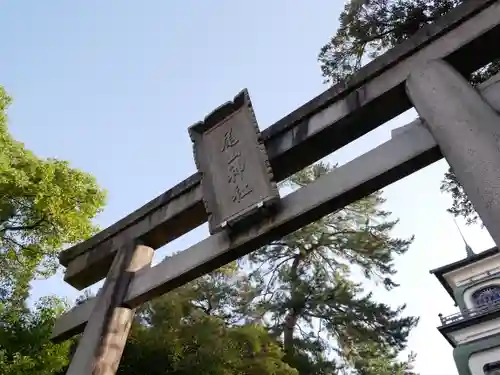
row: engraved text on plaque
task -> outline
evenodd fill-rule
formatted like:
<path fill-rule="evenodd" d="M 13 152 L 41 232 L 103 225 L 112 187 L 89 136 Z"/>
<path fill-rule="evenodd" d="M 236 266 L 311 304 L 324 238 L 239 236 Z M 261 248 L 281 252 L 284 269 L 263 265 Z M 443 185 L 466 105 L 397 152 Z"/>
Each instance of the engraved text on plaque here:
<path fill-rule="evenodd" d="M 204 121 L 190 127 L 189 132 L 194 144 L 194 155 L 197 166 L 202 175 L 202 187 L 205 205 L 209 215 L 209 228 L 211 233 L 217 232 L 226 225 L 231 228 L 244 219 L 255 217 L 278 200 L 279 196 L 273 177 L 266 150 L 260 138 L 260 134 L 248 93 L 244 89 L 234 100 L 223 105 L 206 117 Z"/>

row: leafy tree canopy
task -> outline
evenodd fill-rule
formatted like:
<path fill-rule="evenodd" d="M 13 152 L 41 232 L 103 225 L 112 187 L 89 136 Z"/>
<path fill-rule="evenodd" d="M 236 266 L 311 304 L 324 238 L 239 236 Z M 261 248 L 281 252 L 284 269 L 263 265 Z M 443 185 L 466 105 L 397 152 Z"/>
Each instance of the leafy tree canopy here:
<path fill-rule="evenodd" d="M 202 375 L 298 375 L 296 371 L 283 361 L 283 353 L 279 344 L 261 324 L 240 324 L 233 320 L 234 312 L 242 301 L 240 296 L 245 288 L 246 277 L 238 271 L 236 264 L 231 264 L 197 280 L 145 305 L 139 313 L 127 344 L 119 371 L 123 375 L 146 373 L 152 375 L 188 375 L 196 373 Z"/>
<path fill-rule="evenodd" d="M 36 156 L 10 135 L 7 125 L 7 109 L 12 100 L 0 85 L 0 363 L 0 374 L 18 375 L 25 374 L 41 375 L 55 374 L 65 366 L 68 360 L 68 350 L 70 343 L 52 344 L 49 340 L 55 318 L 67 307 L 59 299 L 46 297 L 40 300 L 33 309 L 28 308 L 29 284 L 34 278 L 51 276 L 57 265 L 56 255 L 65 246 L 87 238 L 96 232 L 97 226 L 90 220 L 104 207 L 105 193 L 97 185 L 95 179 L 88 174 L 70 167 L 69 163 L 53 159 L 43 159 Z"/>
<path fill-rule="evenodd" d="M 11 375 L 52 375 L 63 369 L 68 364 L 68 351 L 71 345 L 70 341 L 60 344 L 54 344 L 49 341 L 55 319 L 67 306 L 58 299 L 46 297 L 39 300 L 34 309 L 30 310 L 25 305 L 20 309 L 4 311 L 1 315 L 0 324 L 0 374 Z"/>
<path fill-rule="evenodd" d="M 39 158 L 12 137 L 8 132 L 6 112 L 11 100 L 4 89 L 0 86 L 0 270 L 0 302 L 17 295 L 23 301 L 29 283 L 33 278 L 49 276 L 56 270 L 56 255 L 66 245 L 78 242 L 89 237 L 96 232 L 97 228 L 91 220 L 104 207 L 105 193 L 98 186 L 92 176 L 70 166 L 68 162 L 52 159 Z"/>

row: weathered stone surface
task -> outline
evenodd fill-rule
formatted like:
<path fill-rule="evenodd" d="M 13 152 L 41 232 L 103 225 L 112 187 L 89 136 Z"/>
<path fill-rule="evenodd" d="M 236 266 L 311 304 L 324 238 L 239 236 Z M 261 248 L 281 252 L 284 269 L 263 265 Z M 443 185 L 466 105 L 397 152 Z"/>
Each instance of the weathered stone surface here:
<path fill-rule="evenodd" d="M 404 92 L 404 82 L 409 73 L 417 66 L 431 59 L 444 58 L 462 73 L 470 73 L 492 59 L 500 56 L 499 49 L 483 47 L 490 45 L 494 46 L 500 35 L 499 17 L 499 3 L 491 0 L 478 0 L 466 2 L 432 25 L 422 29 L 417 35 L 369 64 L 358 72 L 347 85 L 334 86 L 262 132 L 263 137 L 276 180 L 280 180 L 349 143 L 411 107 L 410 102 Z M 199 174 L 191 177 L 92 238 L 63 252 L 60 259 L 62 264 L 69 267 L 64 280 L 78 288 L 84 288 L 104 277 L 119 244 L 130 238 L 139 238 L 153 248 L 158 248 L 200 225 L 208 219 L 201 197 L 200 185 Z M 192 196 L 193 200 L 183 199 Z"/>
<path fill-rule="evenodd" d="M 228 102 L 218 108 L 210 114 L 201 122 L 197 123 L 189 128 L 189 132 L 194 144 L 193 148 L 196 164 L 202 175 L 201 185 L 208 218 L 210 232 L 214 233 L 226 227 L 231 229 L 244 219 L 248 219 L 262 212 L 263 208 L 274 204 L 280 197 L 276 186 L 266 150 L 262 140 L 249 95 L 246 89 L 236 96 L 232 102 Z"/>
<path fill-rule="evenodd" d="M 500 117 L 491 105 L 487 103 L 476 89 L 471 86 L 453 67 L 440 59 L 429 63 L 412 73 L 407 80 L 407 91 L 418 113 L 427 123 L 441 150 L 457 177 L 496 244 L 500 246 Z"/>
<path fill-rule="evenodd" d="M 115 375 L 122 354 L 135 312 L 133 308 L 123 307 L 125 297 L 132 279 L 137 271 L 149 267 L 154 252 L 152 248 L 131 242 L 122 248 L 116 255 L 103 286 L 94 300 L 85 303 L 94 305 L 88 318 L 89 322 L 85 327 L 83 335 L 79 341 L 77 349 L 71 361 L 67 375 Z M 90 309 L 82 305 L 83 310 L 90 312 Z"/>

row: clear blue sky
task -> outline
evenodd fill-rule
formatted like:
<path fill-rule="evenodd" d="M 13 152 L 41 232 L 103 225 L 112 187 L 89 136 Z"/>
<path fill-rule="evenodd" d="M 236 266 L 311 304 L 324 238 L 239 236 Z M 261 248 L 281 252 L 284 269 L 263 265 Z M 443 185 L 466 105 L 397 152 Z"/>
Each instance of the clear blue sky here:
<path fill-rule="evenodd" d="M 10 111 L 10 128 L 14 136 L 39 155 L 69 160 L 75 166 L 95 175 L 101 185 L 109 191 L 108 206 L 98 221 L 104 228 L 156 196 L 195 171 L 187 127 L 245 87 L 249 89 L 262 130 L 325 89 L 316 58 L 320 48 L 336 30 L 338 15 L 343 5 L 339 0 L 300 1 L 296 0 L 237 2 L 226 0 L 203 1 L 199 0 L 134 2 L 121 0 L 75 2 L 53 0 L 3 2 L 0 17 L 0 30 L 4 37 L 0 54 L 0 82 L 15 99 Z M 450 346 L 436 330 L 439 312 L 446 314 L 455 312 L 452 301 L 428 271 L 464 256 L 463 246 L 450 218 L 445 212 L 450 200 L 439 192 L 440 179 L 448 166 L 440 162 L 386 189 L 387 208 L 402 220 L 394 235 L 417 235 L 416 240 L 409 253 L 398 261 L 400 289 L 390 293 L 378 291 L 378 297 L 395 304 L 408 303 L 408 313 L 421 316 L 421 323 L 412 335 L 410 348 L 418 353 L 417 368 L 423 375 L 440 374 L 456 375 Z M 390 129 L 412 120 L 415 114 L 410 111 L 330 157 L 332 161 L 344 163 L 390 138 Z M 59 275 L 51 280 L 35 282 L 33 292 L 36 297 L 52 293 L 73 298 L 77 295 L 76 291 L 63 283 Z M 207 235 L 204 226 L 156 253 L 156 262 L 172 250 L 182 250 Z M 474 250 L 483 250 L 492 245 L 491 237 L 478 228 L 467 228 L 465 232 Z"/>

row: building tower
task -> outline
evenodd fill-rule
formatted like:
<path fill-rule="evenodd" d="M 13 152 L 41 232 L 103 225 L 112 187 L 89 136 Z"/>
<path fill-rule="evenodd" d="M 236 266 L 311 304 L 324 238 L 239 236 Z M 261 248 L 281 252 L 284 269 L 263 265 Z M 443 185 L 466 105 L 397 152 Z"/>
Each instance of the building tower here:
<path fill-rule="evenodd" d="M 466 247 L 466 258 L 431 271 L 438 279 L 460 310 L 458 313 L 445 317 L 440 314 L 441 326 L 437 328 L 441 333 L 454 348 L 453 353 L 459 375 L 500 375 L 500 252 L 497 247 L 475 254 L 470 247 L 464 240 Z"/>

